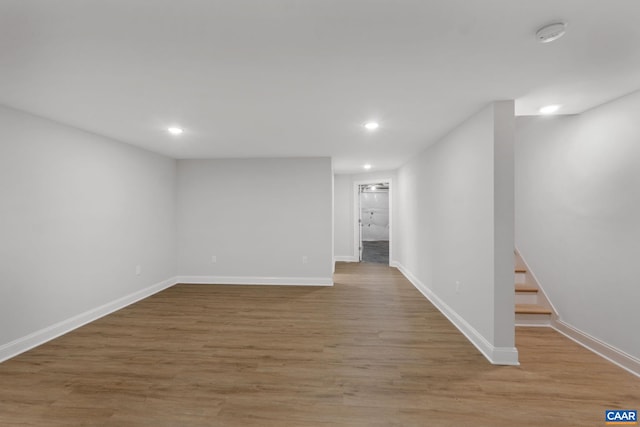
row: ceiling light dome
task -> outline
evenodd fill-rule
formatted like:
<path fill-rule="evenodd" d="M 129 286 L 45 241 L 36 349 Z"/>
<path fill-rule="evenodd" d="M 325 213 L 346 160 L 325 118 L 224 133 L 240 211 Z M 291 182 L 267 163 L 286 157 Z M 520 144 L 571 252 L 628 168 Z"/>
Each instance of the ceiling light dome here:
<path fill-rule="evenodd" d="M 172 126 L 172 127 L 167 128 L 167 130 L 170 134 L 175 135 L 179 135 L 183 133 L 184 132 L 182 128 L 176 126 Z"/>
<path fill-rule="evenodd" d="M 367 130 L 372 131 L 378 129 L 379 125 L 380 124 L 374 121 L 371 121 L 366 123 L 365 122 L 364 126 Z"/>
<path fill-rule="evenodd" d="M 562 22 L 555 22 L 544 26 L 537 30 L 536 35 L 539 42 L 543 43 L 547 43 L 552 42 L 562 37 L 566 32 L 566 23 Z"/>

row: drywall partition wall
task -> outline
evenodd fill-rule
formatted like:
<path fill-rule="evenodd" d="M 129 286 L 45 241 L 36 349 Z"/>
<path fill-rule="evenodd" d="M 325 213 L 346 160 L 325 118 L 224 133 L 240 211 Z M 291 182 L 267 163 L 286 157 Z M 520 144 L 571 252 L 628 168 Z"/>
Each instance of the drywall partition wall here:
<path fill-rule="evenodd" d="M 0 107 L 0 223 L 0 361 L 170 284 L 167 280 L 175 276 L 175 161 L 143 150 L 5 107 Z"/>
<path fill-rule="evenodd" d="M 517 122 L 516 153 L 516 246 L 558 311 L 560 320 L 594 338 L 620 350 L 636 359 L 636 366 L 640 368 L 640 342 L 637 331 L 640 320 L 640 287 L 637 268 L 640 258 L 640 114 L 640 91 L 588 111 L 578 116 L 556 117 L 520 117 Z"/>
<path fill-rule="evenodd" d="M 514 308 L 515 300 L 514 288 L 515 284 L 515 260 L 514 251 L 515 247 L 514 226 L 515 219 L 514 176 L 515 113 L 513 101 L 493 102 L 494 127 L 493 142 L 493 199 L 494 207 L 493 216 L 494 278 L 494 302 L 493 319 L 494 339 L 492 345 L 497 348 L 507 349 L 515 347 L 515 312 Z M 517 361 L 517 353 L 513 355 Z"/>
<path fill-rule="evenodd" d="M 353 192 L 351 175 L 343 174 L 336 174 L 334 177 L 334 241 L 334 257 L 336 261 L 347 261 L 354 262 L 358 260 L 353 257 L 353 207 L 352 194 Z"/>
<path fill-rule="evenodd" d="M 332 167 L 330 158 L 288 158 L 274 159 L 178 160 L 178 266 L 181 281 L 209 283 L 250 283 L 332 285 L 332 192 Z"/>
<path fill-rule="evenodd" d="M 490 104 L 399 169 L 396 196 L 398 216 L 396 231 L 398 267 L 494 364 L 517 364 L 517 352 L 514 347 L 513 236 L 513 132 L 514 126 L 513 101 L 501 101 Z"/>

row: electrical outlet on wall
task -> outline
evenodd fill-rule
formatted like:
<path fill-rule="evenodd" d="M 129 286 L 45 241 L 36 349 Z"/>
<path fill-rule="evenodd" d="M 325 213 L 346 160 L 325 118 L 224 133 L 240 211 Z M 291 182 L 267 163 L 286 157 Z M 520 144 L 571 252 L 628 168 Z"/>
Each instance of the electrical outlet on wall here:
<path fill-rule="evenodd" d="M 456 281 L 455 284 L 455 291 L 456 293 L 460 293 L 461 282 L 460 281 Z"/>
<path fill-rule="evenodd" d="M 211 263 L 217 263 L 217 256 L 213 255 L 211 257 Z"/>
<path fill-rule="evenodd" d="M 306 256 L 302 256 L 302 262 L 303 264 L 307 264 L 308 262 L 308 256 L 304 255 Z"/>
<path fill-rule="evenodd" d="M 135 270 L 135 274 L 137 275 L 141 275 L 142 269 L 141 265 L 136 265 Z"/>

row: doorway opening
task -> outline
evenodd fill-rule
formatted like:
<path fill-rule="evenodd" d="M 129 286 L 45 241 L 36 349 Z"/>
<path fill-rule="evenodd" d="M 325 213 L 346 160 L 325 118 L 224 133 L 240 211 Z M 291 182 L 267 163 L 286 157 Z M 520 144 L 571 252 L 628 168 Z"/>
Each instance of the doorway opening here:
<path fill-rule="evenodd" d="M 357 241 L 355 246 L 357 250 L 357 258 L 359 262 L 376 263 L 390 265 L 391 217 L 390 180 L 381 180 L 376 182 L 357 183 L 356 212 L 356 221 Z"/>

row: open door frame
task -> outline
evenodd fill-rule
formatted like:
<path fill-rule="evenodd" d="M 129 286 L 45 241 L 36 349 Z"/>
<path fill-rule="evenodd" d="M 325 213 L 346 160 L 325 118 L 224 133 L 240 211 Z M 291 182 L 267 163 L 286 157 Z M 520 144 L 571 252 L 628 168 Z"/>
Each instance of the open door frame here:
<path fill-rule="evenodd" d="M 359 187 L 362 185 L 370 185 L 382 182 L 388 182 L 389 186 L 389 265 L 393 264 L 392 250 L 393 246 L 393 181 L 391 177 L 383 177 L 381 178 L 355 181 L 353 183 L 353 229 L 354 233 L 353 240 L 353 256 L 357 263 L 361 260 L 360 255 L 360 234 L 361 230 L 360 215 L 360 202 Z"/>

